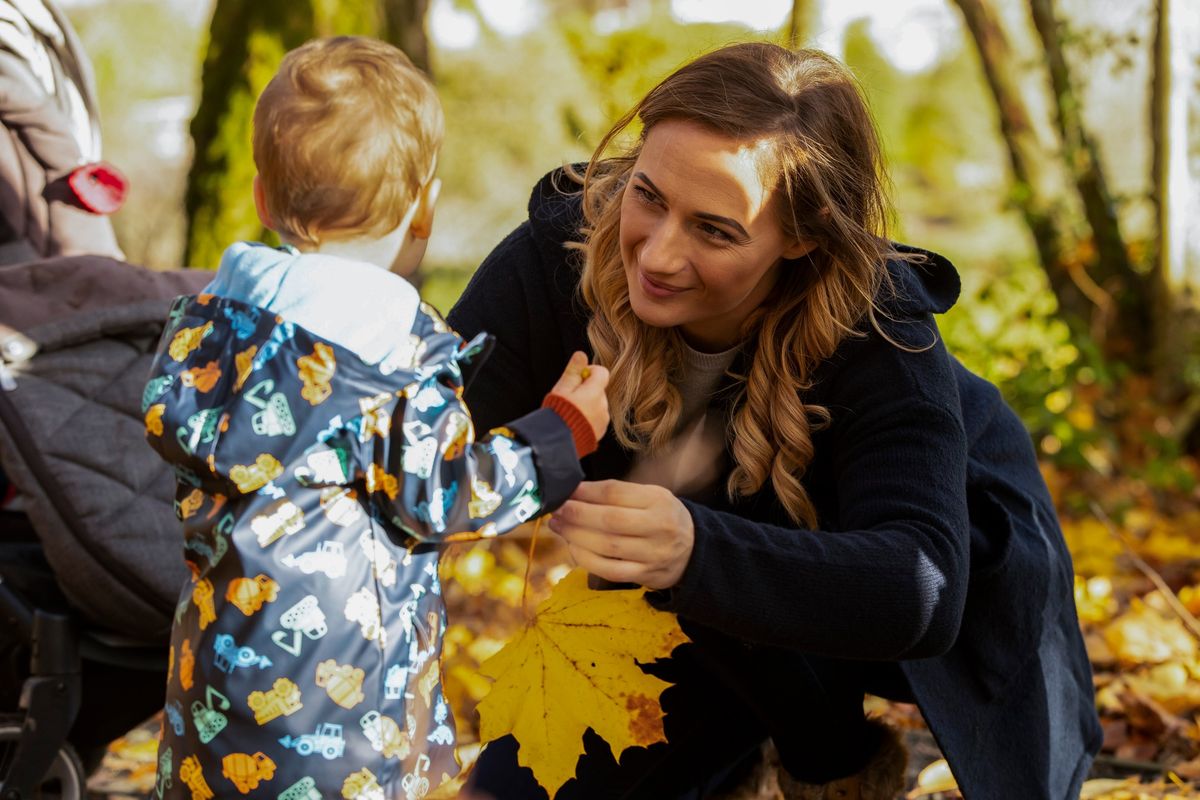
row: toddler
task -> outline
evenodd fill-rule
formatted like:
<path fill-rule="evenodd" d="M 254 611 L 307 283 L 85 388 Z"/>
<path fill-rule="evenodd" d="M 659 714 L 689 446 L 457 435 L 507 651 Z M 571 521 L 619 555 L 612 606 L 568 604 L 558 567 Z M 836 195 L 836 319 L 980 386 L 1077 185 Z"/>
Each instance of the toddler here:
<path fill-rule="evenodd" d="M 405 280 L 423 256 L 440 184 L 433 173 L 442 135 L 442 112 L 431 84 L 400 51 L 377 40 L 341 37 L 312 41 L 287 55 L 259 100 L 254 113 L 255 201 L 264 225 L 280 234 L 283 248 L 240 242 L 229 247 L 205 293 L 175 301 L 143 400 L 148 441 L 178 475 L 177 504 L 193 581 L 182 592 L 175 619 L 156 795 L 196 799 L 243 794 L 275 798 L 419 798 L 457 771 L 453 720 L 440 684 L 439 657 L 445 618 L 436 569 L 439 543 L 498 535 L 563 503 L 582 476 L 578 459 L 595 448 L 607 425 L 606 371 L 576 352 L 543 408 L 477 439 L 461 395 L 468 376 L 488 353 L 487 336 L 464 342 Z"/>

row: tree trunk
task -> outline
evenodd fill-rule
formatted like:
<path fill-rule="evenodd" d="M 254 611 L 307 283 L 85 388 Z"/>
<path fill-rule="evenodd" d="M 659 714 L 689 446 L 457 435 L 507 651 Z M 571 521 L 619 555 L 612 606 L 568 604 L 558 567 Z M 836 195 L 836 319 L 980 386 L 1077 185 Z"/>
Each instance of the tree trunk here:
<path fill-rule="evenodd" d="M 302 43 L 314 29 L 311 3 L 294 0 L 261 0 L 253 3 L 217 0 L 210 26 L 209 44 L 203 64 L 200 102 L 190 128 L 194 152 L 185 198 L 188 226 L 186 265 L 215 268 L 226 244 L 242 239 L 261 240 L 266 236 L 254 210 L 251 185 L 255 170 L 250 151 L 251 119 L 254 100 L 275 70 L 284 52 Z"/>
<path fill-rule="evenodd" d="M 394 44 L 406 53 L 416 66 L 432 75 L 428 39 L 425 24 L 430 0 L 382 0 L 383 14 L 383 27 L 382 38 Z"/>
<path fill-rule="evenodd" d="M 1080 105 L 1061 44 L 1062 27 L 1056 18 L 1052 0 L 1028 0 L 1033 23 L 1044 49 L 1055 110 L 1054 116 L 1063 147 L 1063 159 L 1081 198 L 1095 252 L 1088 269 L 1092 281 L 1115 299 L 1108 325 L 1120 331 L 1124 360 L 1143 367 L 1149 359 L 1152 341 L 1148 285 L 1134 269 L 1119 227 L 1116 211 L 1094 140 L 1084 126 Z M 1115 337 L 1108 337 L 1111 345 Z"/>
<path fill-rule="evenodd" d="M 227 244 L 237 240 L 270 240 L 255 212 L 251 186 L 256 172 L 251 151 L 251 123 L 255 100 L 277 69 L 285 53 L 315 36 L 354 34 L 378 36 L 401 46 L 420 67 L 428 65 L 428 49 L 424 32 L 424 15 L 428 0 L 356 0 L 330 4 L 324 0 L 217 0 L 210 26 L 209 46 L 204 59 L 200 103 L 190 126 L 195 151 L 185 198 L 188 224 L 186 264 L 214 268 Z"/>
<path fill-rule="evenodd" d="M 1081 214 L 1064 191 L 1062 167 L 1054 155 L 1058 145 L 1034 124 L 1038 105 L 1036 74 L 1031 78 L 1023 68 L 1001 21 L 987 0 L 954 0 L 976 45 L 985 77 L 997 103 L 999 127 L 1008 152 L 1014 181 L 1012 200 L 1020 210 L 1029 228 L 1040 260 L 1064 317 L 1093 330 L 1093 312 L 1107 301 L 1104 293 L 1088 280 L 1082 264 Z"/>
<path fill-rule="evenodd" d="M 1189 102 L 1195 102 L 1196 83 L 1200 76 L 1196 58 L 1200 55 L 1200 22 L 1188 14 L 1187 0 L 1158 0 L 1152 97 L 1154 189 L 1159 215 L 1159 238 L 1157 254 L 1151 275 L 1154 290 L 1155 350 L 1156 381 L 1166 401 L 1179 400 L 1190 391 L 1191 399 L 1174 427 L 1176 435 L 1186 436 L 1200 417 L 1200 234 L 1193 223 L 1200 215 L 1196 157 L 1189 153 L 1188 143 L 1198 138 L 1189 121 Z"/>

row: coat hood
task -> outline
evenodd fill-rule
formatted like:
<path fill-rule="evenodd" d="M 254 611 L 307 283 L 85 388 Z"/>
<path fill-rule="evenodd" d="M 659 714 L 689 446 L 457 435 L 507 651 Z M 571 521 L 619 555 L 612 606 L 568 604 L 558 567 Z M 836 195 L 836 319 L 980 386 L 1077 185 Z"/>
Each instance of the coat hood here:
<path fill-rule="evenodd" d="M 910 261 L 894 260 L 889 262 L 889 269 L 894 285 L 894 294 L 880 303 L 886 311 L 907 316 L 916 316 L 945 313 L 956 303 L 961 290 L 961 282 L 956 269 L 948 259 L 934 252 L 894 242 L 895 250 L 902 255 L 916 258 Z"/>
<path fill-rule="evenodd" d="M 944 313 L 957 301 L 961 288 L 959 276 L 951 262 L 939 254 L 896 242 L 895 250 L 913 260 L 891 260 L 888 266 L 892 281 L 892 290 L 885 289 L 878 302 L 885 316 L 892 318 L 911 318 Z M 583 240 L 579 230 L 583 222 L 580 187 L 567 173 L 565 167 L 548 172 L 534 187 L 528 206 L 529 225 L 534 240 L 544 257 L 559 260 L 563 258 L 564 243 Z M 586 165 L 577 163 L 573 168 L 581 174 Z"/>
<path fill-rule="evenodd" d="M 302 253 L 291 247 L 275 248 L 252 242 L 237 242 L 225 249 L 216 275 L 204 292 L 239 300 L 249 305 L 268 309 L 320 337 L 336 343 L 357 354 L 369 364 L 386 363 L 402 337 L 396 333 L 411 330 L 421 302 L 417 290 L 406 280 L 375 265 L 338 256 L 318 253 Z M 322 298 L 320 303 L 313 303 L 314 296 Z"/>
<path fill-rule="evenodd" d="M 429 306 L 421 306 L 409 338 L 412 346 L 406 353 L 393 352 L 385 363 L 371 365 L 346 348 L 263 309 L 208 293 L 176 300 L 142 401 L 149 440 L 182 480 L 210 492 L 225 494 L 258 491 L 283 472 L 283 466 L 307 462 L 312 484 L 347 485 L 374 460 L 353 443 L 349 447 L 325 446 L 334 440 L 368 444 L 375 430 L 390 426 L 392 408 L 408 387 L 435 377 L 449 385 L 462 385 L 461 363 L 473 357 L 485 341 L 483 335 L 466 345 Z"/>

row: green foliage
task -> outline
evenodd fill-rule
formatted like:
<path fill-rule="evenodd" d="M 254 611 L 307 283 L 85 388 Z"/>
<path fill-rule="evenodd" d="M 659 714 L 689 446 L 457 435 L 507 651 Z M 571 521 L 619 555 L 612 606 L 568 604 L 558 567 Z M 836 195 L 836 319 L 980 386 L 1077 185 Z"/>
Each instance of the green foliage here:
<path fill-rule="evenodd" d="M 587 83 L 589 105 L 576 108 L 577 119 L 594 119 L 591 125 L 581 124 L 582 133 L 593 144 L 597 143 L 609 126 L 628 111 L 645 94 L 672 71 L 703 53 L 747 36 L 743 28 L 731 25 L 681 24 L 666 15 L 657 16 L 642 25 L 598 35 L 590 18 L 581 14 L 566 16 L 562 21 L 562 34 Z"/>
<path fill-rule="evenodd" d="M 939 322 L 948 347 L 968 368 L 999 386 L 1045 453 L 1071 463 L 1083 462 L 1081 448 L 1091 442 L 1094 431 L 1075 427 L 1070 422 L 1072 390 L 1088 360 L 1074 342 L 1070 329 L 1056 317 L 1057 305 L 1044 280 L 1040 267 L 1031 261 L 987 260 L 978 256 L 962 270 L 964 287 L 958 304 Z M 1091 366 L 1083 375 L 1084 380 L 1108 379 Z"/>
<path fill-rule="evenodd" d="M 1008 180 L 1007 156 L 996 131 L 988 90 L 977 63 L 965 46 L 950 49 L 943 59 L 921 73 L 905 74 L 889 63 L 871 37 L 865 19 L 847 27 L 844 60 L 858 77 L 876 120 L 895 187 L 895 198 L 900 222 L 922 237 L 921 246 L 945 247 L 937 241 L 967 232 L 973 237 L 982 228 L 1004 227 L 1004 237 L 988 232 L 989 240 L 1010 237 L 1019 241 L 1017 255 L 1033 252 L 1021 220 L 1013 214 L 1000 218 Z M 1014 252 L 1012 243 L 1002 246 L 1005 252 Z"/>
<path fill-rule="evenodd" d="M 446 118 L 446 133 L 438 170 L 444 184 L 426 265 L 472 271 L 488 252 L 523 219 L 531 187 L 546 171 L 565 162 L 587 158 L 587 145 L 573 137 L 563 120 L 563 110 L 579 99 L 583 80 L 559 36 L 541 30 L 519 40 L 492 37 L 482 46 L 468 50 L 437 52 L 433 71 Z M 554 75 L 553 80 L 530 80 L 530 75 Z"/>
<path fill-rule="evenodd" d="M 1142 482 L 1146 487 L 1159 491 L 1187 493 L 1196 489 L 1196 474 L 1169 422 L 1172 410 L 1156 401 L 1153 383 L 1144 376 L 1133 373 L 1125 364 L 1108 359 L 1087 333 L 1071 330 L 1061 317 L 1056 300 L 1039 265 L 1030 259 L 977 258 L 970 269 L 962 269 L 963 293 L 957 305 L 939 321 L 948 348 L 973 371 L 997 385 L 1029 431 L 1041 457 L 1074 473 L 1093 473 L 1106 478 L 1121 476 Z"/>
<path fill-rule="evenodd" d="M 192 63 L 192 56 L 199 57 L 193 32 L 185 25 L 179 24 L 178 14 L 155 0 L 130 0 L 114 6 L 84 5 L 71 7 L 69 17 L 93 65 L 99 104 L 106 122 L 115 125 L 125 115 L 132 97 L 169 97 L 192 90 L 188 78 L 195 75 L 198 64 Z M 126 57 L 131 47 L 136 50 L 137 63 Z M 171 64 L 178 65 L 179 69 L 163 68 Z M 146 69 L 152 63 L 156 68 Z"/>
<path fill-rule="evenodd" d="M 656 17 L 652 23 L 604 34 L 597 33 L 586 15 L 567 13 L 555 23 L 515 39 L 488 35 L 476 49 L 438 52 L 434 72 L 446 116 L 446 137 L 439 171 L 444 183 L 435 230 L 425 265 L 430 277 L 447 268 L 453 273 L 442 286 L 466 285 L 460 275 L 469 274 L 496 244 L 523 220 L 531 186 L 548 171 L 563 164 L 586 160 L 609 126 L 672 69 L 702 52 L 746 35 L 742 27 L 715 25 L 682 25 L 667 17 Z"/>

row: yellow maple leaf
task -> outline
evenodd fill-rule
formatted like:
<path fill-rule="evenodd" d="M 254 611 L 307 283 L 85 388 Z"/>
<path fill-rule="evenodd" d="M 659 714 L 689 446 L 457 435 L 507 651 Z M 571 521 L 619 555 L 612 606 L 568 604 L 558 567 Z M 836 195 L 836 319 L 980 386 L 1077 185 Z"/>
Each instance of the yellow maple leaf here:
<path fill-rule="evenodd" d="M 1104 637 L 1109 647 L 1121 662 L 1127 666 L 1146 664 L 1158 664 L 1174 660 L 1185 662 L 1196 657 L 1200 652 L 1195 639 L 1177 618 L 1163 614 L 1135 597 L 1128 611 L 1115 619 L 1104 629 Z"/>
<path fill-rule="evenodd" d="M 532 621 L 507 645 L 480 666 L 480 672 L 496 680 L 490 692 L 478 703 L 481 741 L 488 742 L 510 733 L 519 741 L 518 763 L 529 768 L 551 797 L 574 775 L 578 758 L 583 752 L 582 735 L 589 726 L 609 743 L 617 758 L 627 747 L 648 745 L 665 739 L 659 695 L 669 684 L 644 672 L 635 664 L 662 658 L 687 639 L 673 614 L 656 610 L 643 601 L 644 589 L 589 591 L 586 572 L 578 568 L 566 575 L 540 605 Z"/>

